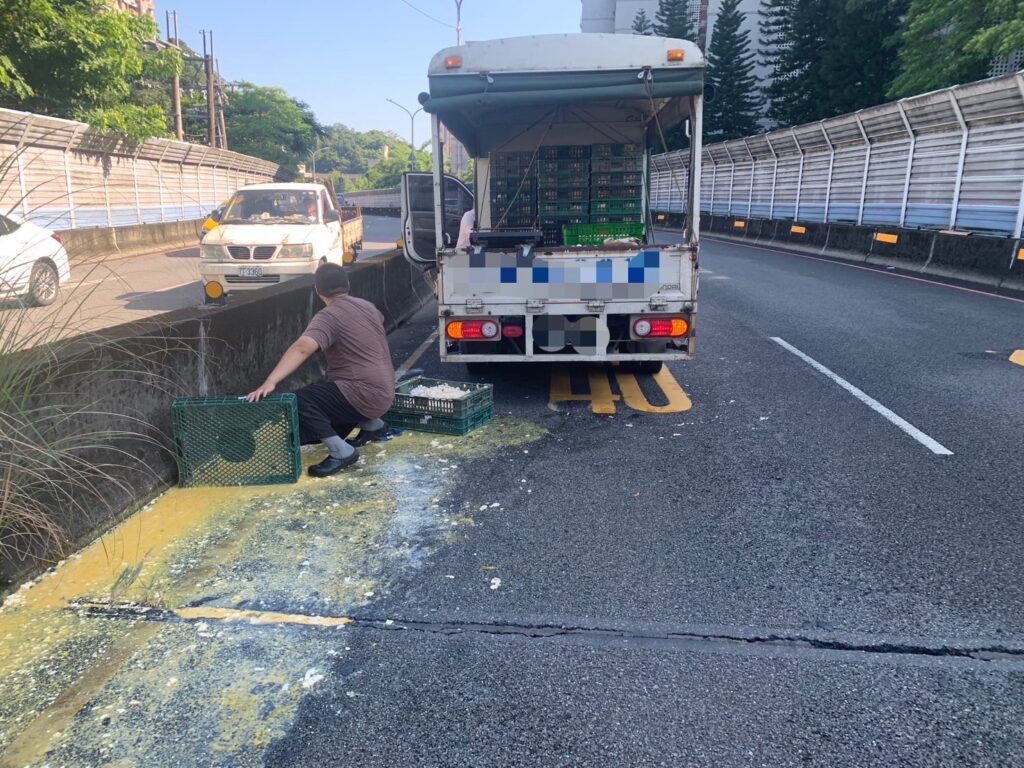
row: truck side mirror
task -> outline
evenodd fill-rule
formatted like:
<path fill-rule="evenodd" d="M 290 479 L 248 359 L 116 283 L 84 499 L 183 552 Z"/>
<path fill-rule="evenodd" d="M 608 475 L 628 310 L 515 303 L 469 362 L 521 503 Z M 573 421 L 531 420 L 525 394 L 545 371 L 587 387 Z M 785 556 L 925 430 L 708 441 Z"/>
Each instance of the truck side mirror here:
<path fill-rule="evenodd" d="M 337 210 L 330 208 L 324 210 L 324 222 L 329 223 L 337 222 L 341 221 L 341 215 Z"/>

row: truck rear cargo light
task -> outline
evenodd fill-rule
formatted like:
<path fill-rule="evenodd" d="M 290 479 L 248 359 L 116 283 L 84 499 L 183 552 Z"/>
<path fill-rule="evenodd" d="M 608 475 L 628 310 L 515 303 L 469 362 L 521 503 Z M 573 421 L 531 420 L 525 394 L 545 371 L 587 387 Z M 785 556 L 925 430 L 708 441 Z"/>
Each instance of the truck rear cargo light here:
<path fill-rule="evenodd" d="M 685 53 L 684 49 L 669 49 L 667 52 L 667 61 L 674 62 L 683 61 L 685 57 Z"/>
<path fill-rule="evenodd" d="M 681 317 L 650 317 L 637 319 L 633 325 L 633 331 L 635 336 L 643 338 L 667 337 L 674 338 L 685 336 L 689 328 L 687 320 Z"/>
<path fill-rule="evenodd" d="M 458 55 L 452 55 L 445 58 L 445 65 L 446 69 L 457 69 L 463 67 L 463 60 L 462 56 Z"/>
<path fill-rule="evenodd" d="M 497 338 L 501 330 L 498 322 L 494 320 L 459 320 L 449 322 L 446 327 L 446 332 L 449 339 L 461 341 L 490 340 Z"/>
<path fill-rule="evenodd" d="M 521 338 L 524 334 L 524 330 L 522 326 L 518 325 L 507 325 L 502 327 L 502 335 L 506 338 Z"/>

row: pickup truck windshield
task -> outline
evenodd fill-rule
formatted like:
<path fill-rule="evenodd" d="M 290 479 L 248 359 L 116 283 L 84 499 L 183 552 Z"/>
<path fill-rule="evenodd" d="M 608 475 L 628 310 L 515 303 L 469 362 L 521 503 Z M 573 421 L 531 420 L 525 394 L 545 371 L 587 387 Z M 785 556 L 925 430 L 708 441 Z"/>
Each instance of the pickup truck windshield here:
<path fill-rule="evenodd" d="M 316 193 L 290 190 L 244 190 L 236 193 L 229 203 L 220 224 L 244 224 L 279 223 L 320 224 Z"/>

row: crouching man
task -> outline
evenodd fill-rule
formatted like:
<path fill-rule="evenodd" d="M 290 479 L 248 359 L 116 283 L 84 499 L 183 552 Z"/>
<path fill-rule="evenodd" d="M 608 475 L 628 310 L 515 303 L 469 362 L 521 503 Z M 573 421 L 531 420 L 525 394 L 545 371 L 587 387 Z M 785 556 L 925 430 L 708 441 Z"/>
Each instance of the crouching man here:
<path fill-rule="evenodd" d="M 296 392 L 302 444 L 323 443 L 329 453 L 325 460 L 309 468 L 309 474 L 318 477 L 330 476 L 359 460 L 356 447 L 384 437 L 385 425 L 381 418 L 394 402 L 395 377 L 382 314 L 372 303 L 349 295 L 349 280 L 346 270 L 338 265 L 327 263 L 318 268 L 314 277 L 314 289 L 326 306 L 315 315 L 304 332 L 289 348 L 262 385 L 247 396 L 252 403 L 274 392 L 277 386 L 318 350 L 323 350 L 327 364 L 327 380 L 300 389 Z M 344 439 L 358 426 L 361 432 L 350 443 Z"/>

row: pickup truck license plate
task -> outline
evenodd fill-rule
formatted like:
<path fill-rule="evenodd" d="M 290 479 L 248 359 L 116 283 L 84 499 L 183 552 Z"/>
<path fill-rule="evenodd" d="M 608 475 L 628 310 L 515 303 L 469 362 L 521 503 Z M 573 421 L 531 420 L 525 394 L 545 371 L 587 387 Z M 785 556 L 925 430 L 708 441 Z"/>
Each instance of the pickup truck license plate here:
<path fill-rule="evenodd" d="M 252 266 L 243 266 L 239 268 L 239 273 L 241 277 L 258 278 L 263 276 L 263 272 L 262 267 Z"/>

